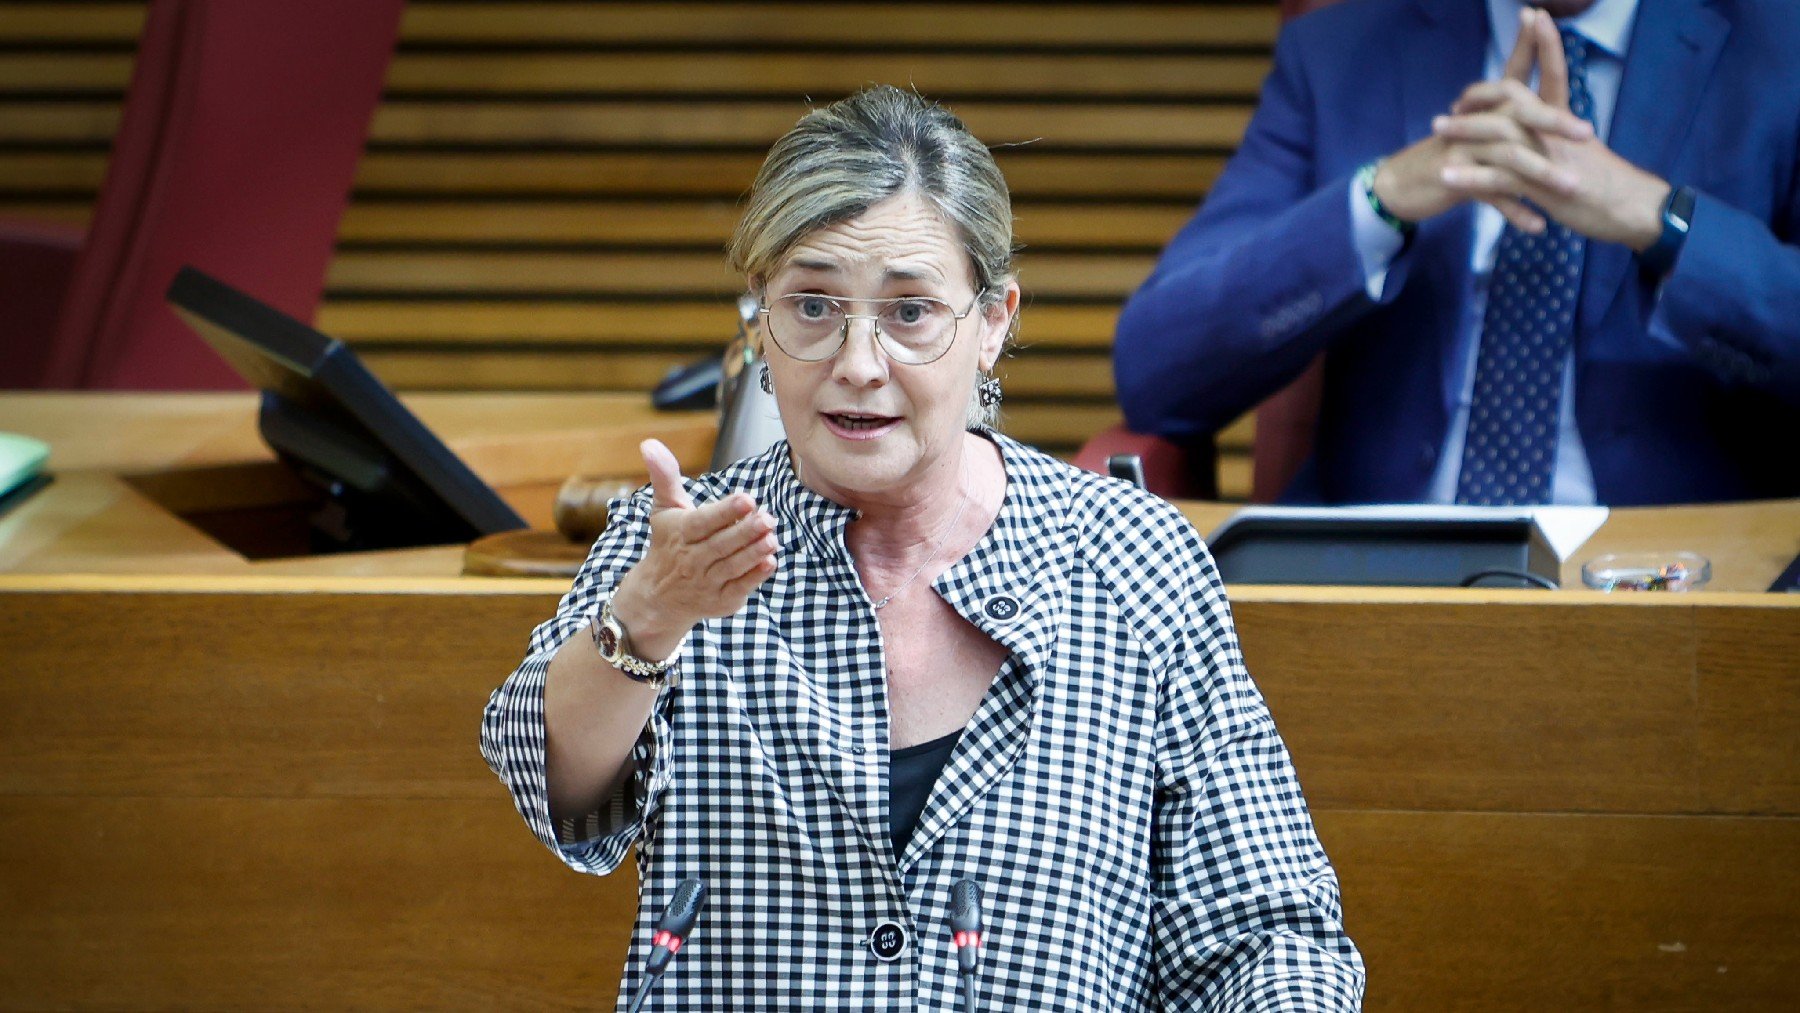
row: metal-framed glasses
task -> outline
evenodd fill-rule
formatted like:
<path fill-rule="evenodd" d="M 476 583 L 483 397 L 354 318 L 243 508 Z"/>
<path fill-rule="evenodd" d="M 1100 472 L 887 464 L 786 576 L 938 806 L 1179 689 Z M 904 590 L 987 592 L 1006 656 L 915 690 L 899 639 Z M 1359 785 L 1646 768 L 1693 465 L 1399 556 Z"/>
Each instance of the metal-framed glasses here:
<path fill-rule="evenodd" d="M 766 319 L 770 337 L 785 354 L 800 361 L 817 362 L 834 357 L 846 342 L 852 320 L 871 320 L 878 341 L 889 358 L 907 365 L 925 365 L 942 357 L 953 344 L 959 323 L 973 312 L 987 291 L 983 287 L 964 311 L 957 313 L 950 304 L 933 297 L 919 296 L 879 299 L 833 297 L 815 293 L 794 293 L 758 305 L 758 310 Z M 875 310 L 871 313 L 849 313 L 848 304 L 870 304 Z"/>

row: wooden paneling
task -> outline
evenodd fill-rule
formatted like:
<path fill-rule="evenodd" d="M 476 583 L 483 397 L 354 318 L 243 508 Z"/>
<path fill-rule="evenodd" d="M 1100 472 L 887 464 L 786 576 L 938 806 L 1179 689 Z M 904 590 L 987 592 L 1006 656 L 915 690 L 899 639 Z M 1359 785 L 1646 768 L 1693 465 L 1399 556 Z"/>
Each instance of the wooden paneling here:
<path fill-rule="evenodd" d="M 117 95 L 124 92 L 134 58 L 128 53 L 49 53 L 25 51 L 0 51 L 0 97 L 45 92 L 91 92 Z M 5 27 L 9 33 L 18 27 L 9 17 Z"/>
<path fill-rule="evenodd" d="M 496 782 L 478 799 L 131 796 L 0 797 L 6 917 L 0 920 L 0 1009 L 21 1010 L 611 1009 L 636 908 L 635 877 L 630 867 L 607 879 L 579 876 L 565 869 L 524 830 Z M 460 752 L 473 755 L 473 737 L 466 735 Z"/>
<path fill-rule="evenodd" d="M 1792 814 L 1800 797 L 1800 766 L 1794 762 L 1800 738 L 1800 693 L 1795 690 L 1800 670 L 1800 615 L 1793 616 L 1773 634 L 1757 617 L 1738 612 L 1702 610 L 1695 612 L 1696 691 L 1700 716 L 1697 773 L 1722 805 L 1734 811 Z"/>
<path fill-rule="evenodd" d="M 611 49 L 585 53 L 543 52 L 523 61 L 510 52 L 414 50 L 400 54 L 387 78 L 391 90 L 416 96 L 492 93 L 509 95 L 634 94 L 694 95 L 745 94 L 793 95 L 813 87 L 848 93 L 870 81 L 907 81 L 926 94 L 956 95 L 1028 92 L 1065 99 L 1181 97 L 1198 94 L 1241 99 L 1255 95 L 1268 66 L 1258 55 L 1215 55 L 1199 61 L 1185 54 L 896 52 L 886 51 L 712 52 L 703 60 L 674 61 L 663 53 Z M 0 51 L 0 94 L 72 92 L 118 95 L 126 88 L 133 60 L 129 53 L 46 53 Z"/>
<path fill-rule="evenodd" d="M 358 173 L 359 201 L 417 194 L 609 194 L 722 198 L 735 201 L 747 190 L 762 159 L 762 151 L 665 151 L 517 152 L 502 149 L 488 152 L 373 150 L 366 153 Z M 1133 154 L 1130 158 L 1041 147 L 1000 151 L 996 156 L 1013 194 L 1023 197 L 1074 197 L 1123 202 L 1152 197 L 1193 204 L 1223 169 L 1224 157 L 1217 153 L 1171 154 Z"/>
<path fill-rule="evenodd" d="M 729 308 L 744 284 L 716 251 L 680 252 L 571 252 L 430 250 L 421 252 L 359 249 L 339 251 L 326 278 L 329 286 L 343 296 L 401 293 L 424 296 L 439 293 L 515 294 L 708 297 Z M 1035 297 L 1066 299 L 1121 299 L 1149 273 L 1152 257 L 1101 253 L 1040 253 L 1020 265 L 1021 282 L 1031 286 Z"/>
<path fill-rule="evenodd" d="M 1172 49 L 1210 49 L 1223 46 L 1265 47 L 1273 42 L 1277 24 L 1277 6 L 1259 3 L 1133 4 L 899 3 L 489 3 L 420 3 L 408 7 L 405 38 L 425 43 L 493 44 L 647 44 L 741 49 L 747 47 L 943 48 Z"/>
<path fill-rule="evenodd" d="M 178 1009 L 418 1008 L 605 1009 L 614 996 L 636 898 L 631 869 L 602 880 L 570 873 L 530 837 L 495 783 L 480 799 L 270 799 L 154 797 L 0 797 L 9 917 L 0 921 L 0 1008 Z M 1370 1012 L 1443 1010 L 1786 1010 L 1794 999 L 1792 970 L 1800 956 L 1791 887 L 1800 826 L 1795 820 L 1319 811 L 1315 820 L 1342 878 L 1349 930 L 1368 961 Z"/>
<path fill-rule="evenodd" d="M 53 594 L 10 599 L 0 618 L 0 642 L 7 645 L 9 675 L 0 732 L 0 795 L 111 795 L 267 797 L 492 798 L 491 777 L 473 747 L 485 695 L 517 664 L 533 626 L 551 613 L 554 604 L 533 596 L 432 595 L 429 603 L 395 595 L 184 595 L 120 594 L 107 599 L 109 633 L 97 636 L 81 606 L 91 596 Z M 121 642 L 152 663 L 119 666 Z M 22 675 L 53 670 L 58 677 L 35 685 Z M 414 629 L 401 646 L 389 634 Z M 54 644 L 66 651 L 60 661 L 50 656 Z M 112 743 L 113 749 L 93 750 L 96 740 Z M 428 615 L 429 629 L 412 625 Z"/>
<path fill-rule="evenodd" d="M 1320 837 L 1340 874 L 1348 929 L 1368 964 L 1367 1011 L 1774 1011 L 1791 1009 L 1798 997 L 1793 972 L 1800 963 L 1800 932 L 1793 865 L 1800 856 L 1800 819 L 1314 810 Z"/>
<path fill-rule="evenodd" d="M 808 110 L 797 100 L 720 102 L 659 99 L 543 103 L 508 99 L 426 102 L 389 98 L 377 109 L 370 142 L 379 145 L 572 145 L 769 146 Z M 989 144 L 1033 142 L 1048 135 L 1062 145 L 1077 147 L 1161 148 L 1171 135 L 1204 147 L 1228 147 L 1239 139 L 1249 114 L 1240 106 L 1193 105 L 1145 107 L 1123 104 L 1042 105 L 1022 102 L 962 102 L 955 109 L 976 135 Z M 9 139 L 12 128 L 59 139 L 91 139 L 108 137 L 112 120 L 103 107 L 73 102 L 53 110 L 23 103 L 12 116 L 0 114 L 0 139 Z"/>
<path fill-rule="evenodd" d="M 835 49 L 793 52 L 713 52 L 704 59 L 678 63 L 661 54 L 624 51 L 579 54 L 545 53 L 527 62 L 505 53 L 409 52 L 397 61 L 389 78 L 389 87 L 415 96 L 488 90 L 514 95 L 645 92 L 673 95 L 733 93 L 792 95 L 813 87 L 847 93 L 871 81 L 909 82 L 925 94 L 950 96 L 1025 92 L 1062 99 L 1181 97 L 1199 94 L 1241 99 L 1255 94 L 1267 69 L 1267 60 L 1255 55 L 1216 55 L 1199 61 L 1187 55 L 1091 53 L 846 51 Z M 109 81 L 118 72 L 115 64 L 80 65 L 61 72 L 78 83 Z M 0 57 L 0 88 L 25 75 Z"/>
<path fill-rule="evenodd" d="M 486 152 L 375 150 L 366 152 L 358 168 L 358 199 L 351 209 L 425 197 L 538 199 L 667 197 L 735 201 L 743 194 L 761 161 L 760 151 L 498 151 Z M 1093 213 L 1104 215 L 1117 208 L 1127 213 L 1140 201 L 1155 200 L 1190 209 L 1222 169 L 1225 157 L 1215 154 L 1137 154 L 1129 158 L 1037 148 L 997 152 L 997 158 L 1015 198 L 1099 202 Z M 91 199 L 105 172 L 105 150 L 89 144 L 85 150 L 0 150 L 0 199 L 17 204 L 44 193 Z"/>
<path fill-rule="evenodd" d="M 0 829 L 0 1009 L 603 1008 L 610 1001 L 635 900 L 630 871 L 602 881 L 569 873 L 531 838 L 475 750 L 484 697 L 516 662 L 530 629 L 556 607 L 554 582 L 441 580 L 13 578 L 0 576 Z M 1369 962 L 1368 1010 L 1787 1010 L 1800 957 L 1794 701 L 1800 697 L 1794 608 L 1745 596 L 1678 601 L 1514 592 L 1244 589 L 1233 596 L 1246 652 L 1293 753 L 1344 890 L 1347 925 Z"/>
<path fill-rule="evenodd" d="M 1214 180 L 1248 120 L 1278 24 L 1274 2 L 1161 4 L 493 3 L 413 0 L 341 235 L 321 324 L 363 351 L 397 387 L 644 390 L 677 357 L 711 346 L 721 329 L 697 324 L 703 305 L 727 323 L 737 288 L 720 253 L 764 149 L 808 109 L 873 81 L 907 84 L 949 104 L 997 154 L 1015 196 L 1021 275 L 1029 299 L 1021 359 L 1078 345 L 1097 354 L 1072 380 L 1056 369 L 1016 369 L 1008 385 L 1014 435 L 1064 454 L 1086 437 L 1069 423 L 1098 414 L 1083 399 L 1111 397 L 1105 353 L 1118 305 Z M 0 2 L 0 215 L 80 222 L 102 179 L 143 11 L 141 3 Z M 630 323 L 574 322 L 570 301 L 600 301 Z M 1233 475 L 1249 467 L 1227 454 L 1220 467 Z M 1051 309 L 1090 317 L 1065 327 Z M 569 369 L 563 356 L 607 367 Z M 550 341 L 558 355 L 530 364 Z"/>
<path fill-rule="evenodd" d="M 1800 728 L 1800 664 L 1800 612 L 1781 601 L 1748 606 L 1663 601 L 1628 610 L 1598 594 L 1550 603 L 1521 598 L 1383 609 L 1354 600 L 1242 603 L 1235 610 L 1250 670 L 1272 702 L 1277 722 L 1291 743 L 1310 800 L 1320 806 L 1800 816 L 1800 785 L 1795 784 L 1792 745 Z M 1733 634 L 1754 642 L 1724 647 Z"/>
<path fill-rule="evenodd" d="M 37 151 L 10 151 L 0 146 L 0 212 L 10 217 L 18 215 L 32 216 L 36 204 L 44 202 L 81 208 L 84 220 L 104 175 L 105 154 L 92 152 Z"/>
<path fill-rule="evenodd" d="M 73 100 L 64 102 L 12 100 L 0 104 L 0 144 L 21 147 L 38 145 L 47 146 L 82 143 L 95 147 L 107 143 L 118 128 L 119 108 L 117 102 Z"/>
<path fill-rule="evenodd" d="M 1800 807 L 1791 748 L 1795 708 L 1780 702 L 1800 697 L 1800 609 L 1744 604 L 1622 605 L 1595 595 L 1536 605 L 1520 593 L 1457 600 L 1441 592 L 1360 600 L 1352 590 L 1326 599 L 1244 589 L 1235 609 L 1248 661 L 1296 758 L 1310 801 L 1322 808 L 1797 817 Z M 468 747 L 486 693 L 518 661 L 531 628 L 554 610 L 554 586 L 457 584 L 409 594 L 373 583 L 360 595 L 321 577 L 313 593 L 282 593 L 281 583 L 222 577 L 165 591 L 129 589 L 100 598 L 63 585 L 0 577 L 0 638 L 10 665 L 0 705 L 0 794 L 162 794 L 256 796 L 483 797 L 488 776 Z M 1749 668 L 1698 666 L 1697 615 L 1702 622 L 1757 637 Z M 96 633 L 94 607 L 104 603 L 106 629 Z M 54 670 L 55 680 L 22 677 Z"/>
<path fill-rule="evenodd" d="M 376 110 L 369 143 L 378 146 L 606 146 L 629 145 L 766 148 L 806 112 L 808 106 L 796 100 L 720 101 L 663 98 L 601 101 L 531 101 L 508 98 L 438 102 L 389 98 Z M 1249 113 L 1241 104 L 1164 106 L 1089 103 L 1065 105 L 973 101 L 956 104 L 956 111 L 978 137 L 990 144 L 1027 143 L 1054 136 L 1060 146 L 1162 149 L 1170 136 L 1181 137 L 1185 144 L 1211 148 L 1230 147 L 1241 135 Z M 15 145 L 80 143 L 104 145 L 118 129 L 119 107 L 117 102 L 74 99 L 56 102 L 17 100 L 0 105 L 0 143 Z"/>
<path fill-rule="evenodd" d="M 36 875 L 8 877 L 9 917 L 1 925 L 0 1008 L 43 1009 L 69 1003 L 100 1009 L 487 1008 L 605 1008 L 615 989 L 636 897 L 630 869 L 601 880 L 568 873 L 527 834 L 495 785 L 483 799 L 3 798 L 0 807 L 8 857 Z M 1792 902 L 1768 885 L 1790 881 L 1800 838 L 1797 821 L 1447 813 L 1358 813 L 1322 810 L 1316 822 L 1342 877 L 1349 928 L 1369 964 L 1368 1010 L 1781 1010 L 1791 1002 L 1797 947 Z"/>
<path fill-rule="evenodd" d="M 459 201 L 430 200 L 359 204 L 349 209 L 340 232 L 341 241 L 359 244 L 494 243 L 684 245 L 714 244 L 734 228 L 739 210 L 733 201 L 609 200 Z M 1014 212 L 1020 234 L 1030 234 L 1035 244 L 1056 247 L 1120 247 L 1156 251 L 1184 223 L 1193 210 L 1190 202 L 1166 202 L 1101 208 L 1087 203 L 1015 202 Z"/>

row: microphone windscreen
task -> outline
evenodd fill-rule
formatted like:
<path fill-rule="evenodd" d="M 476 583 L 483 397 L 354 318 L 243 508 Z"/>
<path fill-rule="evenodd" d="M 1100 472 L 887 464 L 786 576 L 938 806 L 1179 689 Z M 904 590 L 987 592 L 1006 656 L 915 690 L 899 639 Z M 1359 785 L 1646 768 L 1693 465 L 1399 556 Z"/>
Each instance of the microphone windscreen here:
<path fill-rule="evenodd" d="M 657 926 L 658 931 L 665 931 L 682 938 L 686 937 L 693 929 L 705 900 L 706 888 L 700 880 L 691 878 L 680 881 L 672 899 Z"/>
<path fill-rule="evenodd" d="M 980 888 L 974 880 L 965 878 L 953 884 L 951 921 L 953 929 L 959 932 L 980 932 L 982 899 Z"/>

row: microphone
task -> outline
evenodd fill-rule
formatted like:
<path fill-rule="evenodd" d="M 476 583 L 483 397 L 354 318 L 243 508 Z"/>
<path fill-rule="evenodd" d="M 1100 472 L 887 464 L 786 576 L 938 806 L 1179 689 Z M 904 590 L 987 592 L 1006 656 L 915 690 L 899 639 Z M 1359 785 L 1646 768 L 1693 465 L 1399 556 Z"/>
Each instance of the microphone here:
<path fill-rule="evenodd" d="M 963 1007 L 966 1013 L 975 1013 L 975 983 L 982 942 L 982 928 L 981 919 L 982 897 L 978 884 L 972 878 L 965 878 L 953 884 L 951 922 L 962 988 Z"/>
<path fill-rule="evenodd" d="M 694 927 L 705 901 L 706 887 L 700 880 L 689 878 L 679 882 L 673 897 L 657 922 L 653 936 L 653 948 L 646 962 L 645 974 L 629 1007 L 630 1013 L 637 1013 L 653 988 L 685 942 Z"/>

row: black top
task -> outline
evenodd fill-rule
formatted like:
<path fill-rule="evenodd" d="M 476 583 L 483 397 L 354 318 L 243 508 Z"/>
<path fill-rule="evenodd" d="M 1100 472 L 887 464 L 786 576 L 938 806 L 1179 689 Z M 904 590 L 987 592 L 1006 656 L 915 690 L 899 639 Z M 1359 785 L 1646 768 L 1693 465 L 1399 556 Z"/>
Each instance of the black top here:
<path fill-rule="evenodd" d="M 890 833 L 896 858 L 902 854 L 913 833 L 931 790 L 948 760 L 961 734 L 960 730 L 938 739 L 893 751 L 890 758 Z"/>

